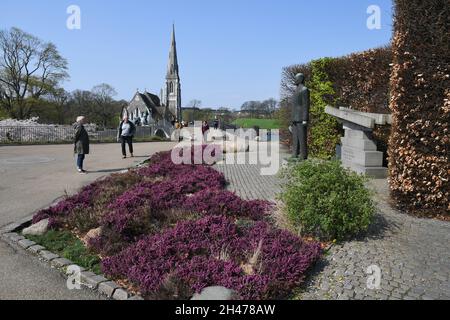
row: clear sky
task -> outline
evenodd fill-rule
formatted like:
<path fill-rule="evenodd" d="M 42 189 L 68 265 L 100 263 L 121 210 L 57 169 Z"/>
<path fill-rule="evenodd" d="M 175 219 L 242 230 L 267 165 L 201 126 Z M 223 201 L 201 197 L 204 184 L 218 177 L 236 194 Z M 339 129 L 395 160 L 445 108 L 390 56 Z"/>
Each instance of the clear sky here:
<path fill-rule="evenodd" d="M 0 29 L 18 27 L 43 39 L 55 43 L 63 56 L 69 60 L 70 80 L 63 85 L 67 90 L 90 89 L 95 85 L 104 82 L 112 85 L 119 92 L 116 98 L 131 99 L 137 88 L 159 94 L 166 72 L 172 23 L 175 22 L 182 88 L 183 106 L 193 99 L 200 99 L 204 106 L 224 106 L 239 108 L 246 100 L 261 100 L 273 97 L 279 99 L 279 86 L 282 67 L 325 56 L 337 56 L 389 44 L 392 32 L 392 0 L 173 0 L 169 1 L 141 0 L 0 0 Z M 70 30 L 66 27 L 67 7 L 73 4 L 81 8 L 81 30 Z M 381 9 L 382 28 L 378 30 L 369 30 L 366 25 L 368 15 L 366 11 L 369 5 L 378 5 Z"/>

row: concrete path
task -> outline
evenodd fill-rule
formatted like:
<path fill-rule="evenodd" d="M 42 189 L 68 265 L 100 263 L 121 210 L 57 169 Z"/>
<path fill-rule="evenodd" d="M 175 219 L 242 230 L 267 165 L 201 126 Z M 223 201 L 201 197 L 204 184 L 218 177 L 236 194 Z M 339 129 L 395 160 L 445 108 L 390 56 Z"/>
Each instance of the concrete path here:
<path fill-rule="evenodd" d="M 135 158 L 121 159 L 120 144 L 97 144 L 91 145 L 91 155 L 87 156 L 85 162 L 85 168 L 89 173 L 85 175 L 81 175 L 76 172 L 72 145 L 26 146 L 0 146 L 0 227 L 14 222 L 48 205 L 66 193 L 73 194 L 83 186 L 101 177 L 133 166 L 156 152 L 170 149 L 174 143 L 135 143 Z M 65 281 L 59 273 L 43 264 L 37 259 L 0 241 L 0 300 L 5 299 L 94 299 L 101 298 L 89 290 L 71 291 L 66 289 Z"/>

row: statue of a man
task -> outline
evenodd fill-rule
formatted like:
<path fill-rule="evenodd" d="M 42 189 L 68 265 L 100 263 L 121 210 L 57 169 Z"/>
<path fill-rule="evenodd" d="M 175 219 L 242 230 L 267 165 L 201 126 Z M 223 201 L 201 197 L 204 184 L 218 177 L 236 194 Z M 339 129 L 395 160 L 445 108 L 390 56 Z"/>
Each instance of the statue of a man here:
<path fill-rule="evenodd" d="M 308 156 L 307 141 L 307 128 L 309 119 L 310 101 L 310 91 L 305 85 L 305 77 L 301 72 L 295 76 L 295 83 L 297 87 L 292 98 L 292 125 L 293 147 L 293 157 L 302 160 L 306 160 Z"/>

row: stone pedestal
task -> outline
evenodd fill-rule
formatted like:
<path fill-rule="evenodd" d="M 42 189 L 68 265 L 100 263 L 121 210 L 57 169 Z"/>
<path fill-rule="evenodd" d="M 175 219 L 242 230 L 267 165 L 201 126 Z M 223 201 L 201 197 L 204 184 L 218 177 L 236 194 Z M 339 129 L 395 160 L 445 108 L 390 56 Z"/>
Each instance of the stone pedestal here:
<path fill-rule="evenodd" d="M 341 138 L 342 146 L 342 151 L 341 158 L 343 166 L 359 173 L 367 175 L 374 178 L 387 178 L 387 168 L 383 167 L 383 153 L 377 150 L 376 144 L 371 140 L 367 131 L 346 127 L 344 125 L 345 132 L 345 136 Z"/>

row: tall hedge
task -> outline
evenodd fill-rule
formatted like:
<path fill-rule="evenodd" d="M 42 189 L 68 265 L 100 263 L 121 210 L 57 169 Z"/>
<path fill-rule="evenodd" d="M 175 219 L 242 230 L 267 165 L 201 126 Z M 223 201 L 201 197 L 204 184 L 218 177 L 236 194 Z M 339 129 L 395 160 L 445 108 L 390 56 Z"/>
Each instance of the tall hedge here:
<path fill-rule="evenodd" d="M 393 116 L 393 123 L 389 149 L 390 186 L 394 197 L 400 206 L 428 214 L 450 213 L 450 100 L 450 39 L 449 35 L 450 25 L 450 6 L 448 0 L 395 0 L 395 14 L 393 46 L 394 65 L 391 77 L 391 97 L 390 106 Z"/>

